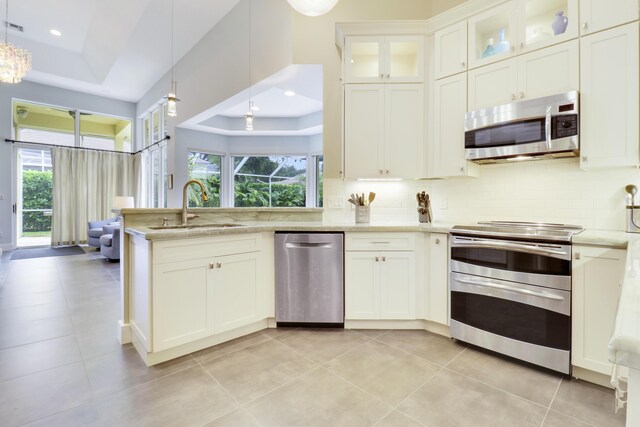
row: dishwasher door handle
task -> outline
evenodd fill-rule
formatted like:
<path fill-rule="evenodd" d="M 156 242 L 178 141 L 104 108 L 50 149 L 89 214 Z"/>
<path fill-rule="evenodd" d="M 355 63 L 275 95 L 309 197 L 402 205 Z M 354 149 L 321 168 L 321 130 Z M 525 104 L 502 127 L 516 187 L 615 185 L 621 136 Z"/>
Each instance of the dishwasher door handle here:
<path fill-rule="evenodd" d="M 324 248 L 328 249 L 333 248 L 333 243 L 329 242 L 296 242 L 292 243 L 290 242 L 285 244 L 285 248 L 290 249 L 299 249 L 320 248 Z"/>

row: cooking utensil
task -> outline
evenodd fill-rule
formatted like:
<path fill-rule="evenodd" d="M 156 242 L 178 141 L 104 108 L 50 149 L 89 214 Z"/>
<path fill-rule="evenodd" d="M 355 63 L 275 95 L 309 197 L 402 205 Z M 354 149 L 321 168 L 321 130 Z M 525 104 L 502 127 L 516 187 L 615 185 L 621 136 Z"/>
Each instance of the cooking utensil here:
<path fill-rule="evenodd" d="M 374 200 L 376 196 L 376 193 L 372 192 L 370 192 L 368 196 L 368 205 L 370 205 Z"/>

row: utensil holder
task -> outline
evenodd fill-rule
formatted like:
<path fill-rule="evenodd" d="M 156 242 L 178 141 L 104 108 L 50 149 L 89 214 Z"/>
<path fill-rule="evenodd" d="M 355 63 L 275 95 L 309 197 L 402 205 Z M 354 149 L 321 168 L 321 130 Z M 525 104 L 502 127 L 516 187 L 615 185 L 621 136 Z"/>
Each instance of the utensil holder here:
<path fill-rule="evenodd" d="M 358 223 L 369 223 L 370 221 L 370 207 L 368 206 L 356 206 L 355 211 L 355 222 Z"/>
<path fill-rule="evenodd" d="M 418 210 L 419 218 L 419 223 L 425 223 L 429 224 L 432 223 L 433 217 L 431 207 L 430 205 L 425 208 L 422 208 Z M 424 212 L 423 214 L 421 211 L 422 209 Z"/>

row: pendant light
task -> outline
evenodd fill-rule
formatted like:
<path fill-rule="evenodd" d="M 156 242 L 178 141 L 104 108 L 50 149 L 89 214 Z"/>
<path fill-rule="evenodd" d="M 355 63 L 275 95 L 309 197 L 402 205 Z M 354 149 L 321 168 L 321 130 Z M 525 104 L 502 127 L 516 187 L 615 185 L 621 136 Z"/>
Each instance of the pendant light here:
<path fill-rule="evenodd" d="M 288 3 L 297 11 L 302 14 L 313 17 L 322 15 L 328 12 L 337 4 L 338 0 L 288 0 Z"/>
<path fill-rule="evenodd" d="M 248 112 L 244 116 L 246 121 L 245 128 L 246 131 L 254 131 L 253 124 L 254 115 L 253 113 L 254 109 L 254 105 L 251 94 L 252 74 L 251 60 L 252 56 L 252 33 L 251 29 L 252 25 L 252 0 L 249 0 L 249 59 L 249 108 Z"/>
<path fill-rule="evenodd" d="M 4 42 L 0 42 L 0 82 L 7 83 L 19 83 L 24 75 L 31 69 L 32 62 L 31 53 L 25 49 L 19 47 L 12 44 L 8 43 L 8 38 L 9 18 L 8 14 L 9 8 L 9 0 L 6 0 L 5 15 L 5 35 Z"/>
<path fill-rule="evenodd" d="M 171 0 L 171 84 L 170 91 L 166 97 L 167 101 L 167 115 L 173 117 L 177 117 L 177 102 L 180 101 L 176 96 L 177 92 L 177 83 L 174 79 L 174 0 Z"/>
<path fill-rule="evenodd" d="M 245 130 L 249 131 L 253 131 L 253 121 L 254 117 L 253 112 L 254 107 L 253 106 L 253 101 L 249 101 L 249 110 L 244 117 L 246 119 L 246 123 Z"/>

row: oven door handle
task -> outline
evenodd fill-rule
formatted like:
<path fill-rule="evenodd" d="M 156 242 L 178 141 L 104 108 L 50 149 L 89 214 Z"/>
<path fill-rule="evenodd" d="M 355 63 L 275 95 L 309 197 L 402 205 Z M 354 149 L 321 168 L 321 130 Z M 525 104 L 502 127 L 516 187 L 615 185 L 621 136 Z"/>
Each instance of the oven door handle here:
<path fill-rule="evenodd" d="M 540 292 L 532 291 L 527 289 L 523 289 L 502 284 L 493 282 L 460 278 L 455 278 L 455 280 L 461 283 L 472 285 L 492 288 L 514 292 L 528 295 L 543 298 L 560 301 L 566 300 L 563 297 L 546 292 Z"/>
<path fill-rule="evenodd" d="M 466 242 L 465 241 L 455 240 L 451 247 L 481 248 L 496 249 L 503 249 L 538 255 L 545 255 L 561 257 L 567 257 L 570 255 L 566 251 L 530 245 L 496 241 L 480 240 L 474 240 Z"/>

